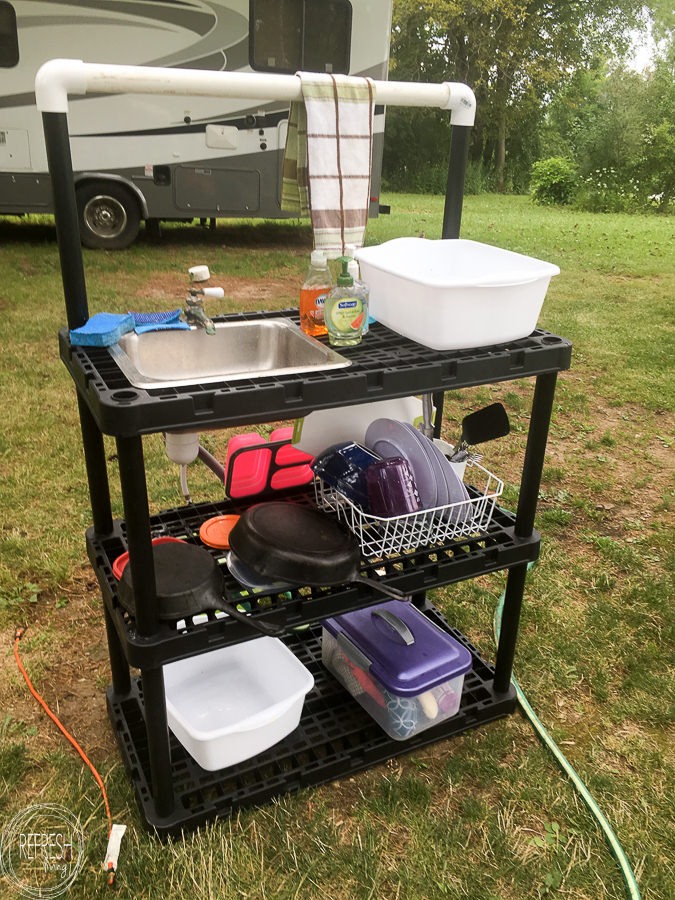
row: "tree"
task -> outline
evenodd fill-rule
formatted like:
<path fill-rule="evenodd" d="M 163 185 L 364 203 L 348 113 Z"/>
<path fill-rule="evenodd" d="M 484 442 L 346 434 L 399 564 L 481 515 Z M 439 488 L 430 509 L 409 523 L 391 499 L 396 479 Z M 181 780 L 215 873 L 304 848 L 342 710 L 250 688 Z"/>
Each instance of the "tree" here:
<path fill-rule="evenodd" d="M 470 157 L 494 168 L 496 189 L 503 190 L 506 183 L 507 148 L 517 129 L 528 128 L 535 135 L 544 104 L 593 53 L 626 46 L 629 30 L 642 16 L 642 0 L 425 0 L 395 0 L 392 51 L 394 77 L 403 80 L 453 80 L 467 82 L 476 92 L 479 112 Z"/>

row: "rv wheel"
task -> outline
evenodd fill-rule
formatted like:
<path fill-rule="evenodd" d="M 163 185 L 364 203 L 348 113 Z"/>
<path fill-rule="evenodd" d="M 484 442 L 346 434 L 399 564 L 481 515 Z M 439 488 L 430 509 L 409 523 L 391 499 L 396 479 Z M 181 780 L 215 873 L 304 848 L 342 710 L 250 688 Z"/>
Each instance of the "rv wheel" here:
<path fill-rule="evenodd" d="M 86 183 L 77 190 L 77 200 L 81 243 L 88 248 L 118 250 L 127 248 L 138 235 L 140 223 L 140 213 L 137 202 L 124 186 L 111 182 Z"/>

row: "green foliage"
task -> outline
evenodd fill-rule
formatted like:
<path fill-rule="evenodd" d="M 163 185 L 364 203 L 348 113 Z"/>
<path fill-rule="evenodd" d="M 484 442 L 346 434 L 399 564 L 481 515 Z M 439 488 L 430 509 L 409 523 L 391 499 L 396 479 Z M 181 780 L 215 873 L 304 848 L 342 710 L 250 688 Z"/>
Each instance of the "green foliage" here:
<path fill-rule="evenodd" d="M 531 191 L 533 199 L 536 203 L 543 205 L 565 205 L 570 203 L 573 197 L 576 185 L 576 167 L 570 159 L 560 156 L 541 160 L 534 163 L 531 170 Z"/>

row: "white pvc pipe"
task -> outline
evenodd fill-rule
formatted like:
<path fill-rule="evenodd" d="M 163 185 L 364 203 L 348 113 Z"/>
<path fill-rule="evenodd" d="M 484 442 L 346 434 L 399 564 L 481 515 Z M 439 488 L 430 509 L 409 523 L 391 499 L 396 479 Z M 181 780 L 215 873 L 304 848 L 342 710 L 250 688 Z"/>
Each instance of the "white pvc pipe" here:
<path fill-rule="evenodd" d="M 282 101 L 303 100 L 299 76 L 262 73 L 216 72 L 198 70 L 85 63 L 81 60 L 54 59 L 42 65 L 35 77 L 36 106 L 42 112 L 68 113 L 68 94 L 104 93 L 109 94 L 131 93 L 200 96 L 217 96 L 260 101 Z M 475 114 L 475 98 L 471 89 L 464 84 L 451 82 L 432 84 L 386 81 L 372 81 L 377 104 L 397 106 L 434 107 L 450 110 L 452 125 L 473 126 Z"/>

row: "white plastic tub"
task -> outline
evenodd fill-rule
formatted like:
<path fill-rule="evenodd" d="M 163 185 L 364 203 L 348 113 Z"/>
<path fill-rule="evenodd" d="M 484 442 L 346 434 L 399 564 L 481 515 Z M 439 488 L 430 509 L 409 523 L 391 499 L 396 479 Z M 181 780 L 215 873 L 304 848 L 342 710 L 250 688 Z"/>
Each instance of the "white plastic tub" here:
<path fill-rule="evenodd" d="M 359 260 L 362 278 L 370 288 L 370 310 L 375 319 L 398 333 L 433 349 L 445 350 L 487 346 L 526 337 L 534 330 L 552 276 L 561 272 L 556 265 L 489 245 L 464 239 L 434 241 L 421 238 L 398 238 L 379 245 L 356 250 L 355 256 Z"/>
<path fill-rule="evenodd" d="M 201 767 L 207 770 L 215 770 L 233 765 L 258 754 L 272 746 L 294 730 L 299 723 L 305 696 L 313 687 L 314 677 L 282 642 L 272 637 L 264 637 L 168 664 L 164 668 L 164 673 L 168 723 L 175 736 Z"/>

